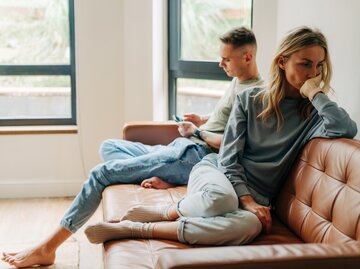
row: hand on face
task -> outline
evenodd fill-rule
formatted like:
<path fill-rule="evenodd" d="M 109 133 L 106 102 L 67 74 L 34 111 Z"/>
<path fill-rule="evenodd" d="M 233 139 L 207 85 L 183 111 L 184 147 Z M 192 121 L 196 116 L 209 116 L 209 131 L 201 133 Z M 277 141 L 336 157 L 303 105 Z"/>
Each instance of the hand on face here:
<path fill-rule="evenodd" d="M 305 82 L 300 89 L 300 94 L 305 98 L 309 98 L 309 100 L 312 100 L 316 93 L 322 91 L 322 89 L 320 85 L 322 81 L 322 74 L 319 74 L 319 75 L 313 78 L 306 80 Z"/>

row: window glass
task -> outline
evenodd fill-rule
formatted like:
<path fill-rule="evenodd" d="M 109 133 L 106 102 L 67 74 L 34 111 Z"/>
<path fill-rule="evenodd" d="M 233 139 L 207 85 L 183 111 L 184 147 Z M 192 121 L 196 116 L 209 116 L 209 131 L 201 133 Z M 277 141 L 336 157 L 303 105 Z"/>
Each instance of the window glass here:
<path fill-rule="evenodd" d="M 252 0 L 181 0 L 181 59 L 184 60 L 211 61 L 219 60 L 219 36 L 223 34 L 232 28 L 240 25 L 244 26 L 251 27 Z"/>
<path fill-rule="evenodd" d="M 228 81 L 219 81 L 199 79 L 177 79 L 177 115 L 181 115 L 192 112 L 197 114 L 204 115 L 208 114 L 212 112 L 216 104 L 221 97 L 229 86 L 230 82 Z"/>
<path fill-rule="evenodd" d="M 67 118 L 71 117 L 71 97 L 70 76 L 0 76 L 0 119 L 10 119 L 53 118 Z"/>
<path fill-rule="evenodd" d="M 0 0 L 0 125 L 4 126 L 19 125 L 51 125 L 76 124 L 75 79 L 74 10 L 74 0 Z"/>
<path fill-rule="evenodd" d="M 68 0 L 0 0 L 0 64 L 70 64 L 69 34 Z"/>

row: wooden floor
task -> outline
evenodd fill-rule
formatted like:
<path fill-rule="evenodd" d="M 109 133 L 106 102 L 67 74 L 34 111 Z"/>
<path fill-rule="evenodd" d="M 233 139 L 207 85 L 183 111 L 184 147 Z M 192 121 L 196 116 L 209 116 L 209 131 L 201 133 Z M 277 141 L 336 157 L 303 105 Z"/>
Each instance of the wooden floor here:
<path fill-rule="evenodd" d="M 59 221 L 69 206 L 73 198 L 64 197 L 66 198 L 51 198 L 7 199 L 0 199 L 0 244 L 8 245 L 9 244 L 32 244 L 38 242 L 43 239 L 59 225 Z M 102 245 L 94 245 L 89 243 L 83 232 L 86 224 L 72 237 L 78 241 L 80 250 L 80 269 L 103 269 L 102 256 Z M 92 218 L 87 223 L 94 223 L 102 220 L 102 216 L 101 205 Z"/>

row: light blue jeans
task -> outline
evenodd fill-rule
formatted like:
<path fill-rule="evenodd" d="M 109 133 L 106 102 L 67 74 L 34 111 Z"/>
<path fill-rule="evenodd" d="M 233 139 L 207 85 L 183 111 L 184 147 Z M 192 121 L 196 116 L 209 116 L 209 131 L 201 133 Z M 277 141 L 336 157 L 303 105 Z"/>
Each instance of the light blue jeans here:
<path fill-rule="evenodd" d="M 180 185 L 187 184 L 190 172 L 193 166 L 201 160 L 206 155 L 211 152 L 208 148 L 194 143 L 189 139 L 185 138 L 177 138 L 173 142 L 166 146 L 150 146 L 122 140 L 108 140 L 104 142 L 100 149 L 100 154 L 104 162 L 98 165 L 91 170 L 88 180 L 83 184 L 82 188 L 74 200 L 67 212 L 61 220 L 60 225 L 74 233 L 89 219 L 97 208 L 101 200 L 103 190 L 108 186 L 116 184 L 139 184 L 145 179 L 156 176 L 161 178 L 169 183 Z"/>
<path fill-rule="evenodd" d="M 177 211 L 180 216 L 180 224 L 177 232 L 179 241 L 190 244 L 231 245 L 239 245 L 247 243 L 251 241 L 260 234 L 262 227 L 261 223 L 254 213 L 238 208 L 239 201 L 236 193 L 232 185 L 228 179 L 217 167 L 217 154 L 208 154 L 202 161 L 195 165 L 190 175 L 187 195 L 177 203 Z"/>

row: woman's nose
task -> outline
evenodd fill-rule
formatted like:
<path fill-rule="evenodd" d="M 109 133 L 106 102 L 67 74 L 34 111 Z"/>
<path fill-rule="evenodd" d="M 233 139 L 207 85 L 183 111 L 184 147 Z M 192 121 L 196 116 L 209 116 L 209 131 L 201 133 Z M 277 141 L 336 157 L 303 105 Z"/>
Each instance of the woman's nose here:
<path fill-rule="evenodd" d="M 318 76 L 320 74 L 320 70 L 317 68 L 312 68 L 308 75 L 309 75 L 309 78 L 312 78 Z"/>

